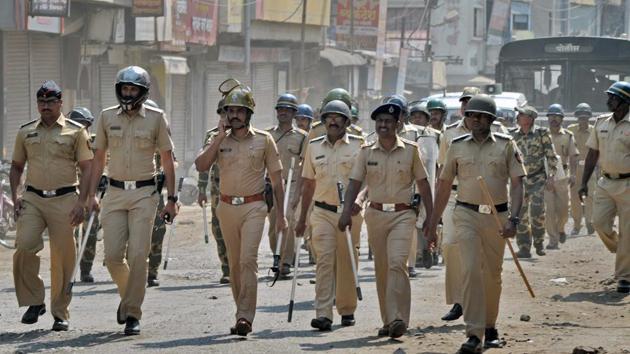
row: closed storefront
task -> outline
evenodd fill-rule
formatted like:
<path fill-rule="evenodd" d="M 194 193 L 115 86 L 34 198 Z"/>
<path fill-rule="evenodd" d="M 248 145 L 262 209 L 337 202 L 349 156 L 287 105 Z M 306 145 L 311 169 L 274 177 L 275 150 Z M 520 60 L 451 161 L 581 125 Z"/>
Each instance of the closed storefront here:
<path fill-rule="evenodd" d="M 275 69 L 275 64 L 261 63 L 253 66 L 254 77 L 253 90 L 256 103 L 255 120 L 255 125 L 260 128 L 266 128 L 276 124 L 275 110 L 276 92 L 274 83 Z"/>

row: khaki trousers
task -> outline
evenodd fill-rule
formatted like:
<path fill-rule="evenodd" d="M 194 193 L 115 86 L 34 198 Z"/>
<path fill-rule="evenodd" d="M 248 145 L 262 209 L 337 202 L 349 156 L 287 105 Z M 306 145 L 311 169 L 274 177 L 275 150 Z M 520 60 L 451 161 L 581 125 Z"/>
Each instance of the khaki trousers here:
<path fill-rule="evenodd" d="M 462 277 L 462 269 L 461 256 L 458 243 L 457 243 L 455 226 L 453 220 L 453 213 L 456 201 L 456 195 L 452 192 L 442 217 L 443 225 L 443 231 L 442 252 L 445 268 L 445 296 L 447 304 L 462 304 L 462 286 L 463 282 Z"/>
<path fill-rule="evenodd" d="M 295 211 L 289 206 L 287 209 L 286 217 L 288 225 L 288 229 L 283 234 L 281 250 L 280 257 L 281 255 L 280 265 L 287 264 L 292 265 L 294 257 L 294 248 L 295 236 L 294 232 L 295 226 Z M 276 207 L 275 203 L 268 215 L 269 221 L 268 237 L 272 253 L 275 254 L 278 236 L 276 232 Z M 296 182 L 292 182 L 291 191 L 289 198 L 289 202 L 293 199 L 295 191 Z"/>
<path fill-rule="evenodd" d="M 258 281 L 257 277 L 258 267 L 257 260 L 259 247 L 262 236 L 265 219 L 267 212 L 267 207 L 263 200 L 241 205 L 231 205 L 221 201 L 217 208 L 217 213 L 226 246 L 230 271 L 230 283 L 234 300 L 236 304 L 236 320 L 243 318 L 253 324 L 256 310 Z"/>
<path fill-rule="evenodd" d="M 592 223 L 593 199 L 592 195 L 595 190 L 595 183 L 596 179 L 594 173 L 588 183 L 589 192 L 591 191 L 585 199 L 584 204 L 584 214 L 581 204 L 578 192 L 580 188 L 580 185 L 584 171 L 584 166 L 579 165 L 577 169 L 576 174 L 576 182 L 570 189 L 570 193 L 571 213 L 574 224 L 573 228 L 580 231 L 582 223 L 582 219 L 584 216 L 585 223 L 588 224 Z"/>
<path fill-rule="evenodd" d="M 560 233 L 564 233 L 566 224 L 568 220 L 569 204 L 568 179 L 563 179 L 554 183 L 554 188 L 551 192 L 545 188 L 544 192 L 545 212 L 546 210 L 545 224 L 546 230 L 549 237 L 549 245 L 553 246 L 558 245 Z"/>
<path fill-rule="evenodd" d="M 467 208 L 456 206 L 453 212 L 453 220 L 456 230 L 456 236 L 459 246 L 462 264 L 463 286 L 463 312 L 467 336 L 476 336 L 483 341 L 485 328 L 495 327 L 498 315 L 502 284 L 501 278 L 505 241 L 498 233 L 499 231 L 493 216 L 486 214 L 481 214 Z M 507 220 L 507 212 L 498 214 L 503 225 Z"/>
<path fill-rule="evenodd" d="M 16 248 L 13 258 L 13 267 L 14 283 L 19 307 L 44 304 L 45 292 L 44 283 L 39 275 L 40 263 L 40 258 L 38 254 L 44 247 L 42 233 L 48 227 L 51 259 L 51 283 L 50 287 L 52 315 L 63 320 L 69 320 L 69 305 L 71 301 L 71 294 L 66 294 L 66 286 L 71 281 L 72 273 L 76 257 L 76 249 L 73 235 L 74 229 L 70 223 L 69 215 L 78 197 L 76 193 L 70 193 L 62 196 L 50 198 L 42 198 L 31 192 L 26 191 L 23 196 L 23 205 L 22 214 L 17 221 Z"/>
<path fill-rule="evenodd" d="M 317 207 L 314 207 L 310 217 L 310 223 L 313 227 L 312 238 L 312 243 L 318 256 L 316 268 L 315 305 L 316 317 L 325 317 L 333 321 L 333 301 L 340 316 L 354 314 L 357 304 L 357 298 L 355 288 L 355 282 L 345 232 L 340 232 L 337 226 L 340 214 Z M 352 228 L 351 235 L 356 266 L 358 267 L 358 252 L 361 228 L 363 220 L 362 215 L 352 216 Z"/>
<path fill-rule="evenodd" d="M 141 308 L 145 294 L 148 271 L 148 257 L 150 252 L 152 231 L 159 197 L 155 190 L 155 186 L 148 186 L 133 190 L 124 190 L 111 186 L 107 190 L 102 202 L 101 220 L 103 229 L 105 263 L 112 278 L 116 284 L 121 298 L 121 316 L 125 318 L 130 316 L 140 320 L 142 316 Z"/>
<path fill-rule="evenodd" d="M 608 249 L 612 252 L 616 252 L 615 269 L 615 276 L 616 280 L 623 280 L 630 281 L 630 179 L 620 180 L 612 180 L 602 177 L 598 180 L 594 195 L 593 226 Z M 614 221 L 616 216 L 619 216 L 619 222 L 618 233 L 613 230 Z"/>
<path fill-rule="evenodd" d="M 368 206 L 365 213 L 369 244 L 372 247 L 375 267 L 376 282 L 381 316 L 384 326 L 395 320 L 402 320 L 409 326 L 410 306 L 410 284 L 408 275 L 407 264 L 412 236 L 416 220 L 416 215 L 414 211 L 408 210 L 397 212 L 385 212 L 374 209 Z"/>

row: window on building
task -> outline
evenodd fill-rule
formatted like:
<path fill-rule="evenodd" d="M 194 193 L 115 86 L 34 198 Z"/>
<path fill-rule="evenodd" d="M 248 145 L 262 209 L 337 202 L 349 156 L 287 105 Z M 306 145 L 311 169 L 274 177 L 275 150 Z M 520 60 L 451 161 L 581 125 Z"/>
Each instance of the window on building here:
<path fill-rule="evenodd" d="M 511 8 L 511 19 L 510 23 L 512 31 L 530 31 L 531 28 L 530 23 L 531 11 L 529 3 L 521 1 L 512 1 Z"/>
<path fill-rule="evenodd" d="M 473 36 L 478 38 L 482 38 L 484 35 L 484 23 L 485 25 L 484 16 L 484 12 L 482 8 L 474 8 L 473 29 Z"/>

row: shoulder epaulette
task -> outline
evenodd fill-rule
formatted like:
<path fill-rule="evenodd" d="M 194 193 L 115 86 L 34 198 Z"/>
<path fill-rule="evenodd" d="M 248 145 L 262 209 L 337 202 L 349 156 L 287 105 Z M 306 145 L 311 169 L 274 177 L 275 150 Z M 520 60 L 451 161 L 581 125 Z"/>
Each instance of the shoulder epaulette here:
<path fill-rule="evenodd" d="M 326 136 L 324 135 L 325 136 L 321 136 L 310 140 L 309 143 L 309 144 L 317 142 L 320 142 L 324 140 Z"/>
<path fill-rule="evenodd" d="M 548 128 L 540 126 L 536 126 L 536 131 L 542 132 L 543 133 L 547 133 L 549 131 Z"/>
<path fill-rule="evenodd" d="M 313 123 L 311 128 L 314 128 L 322 124 L 322 123 L 321 121 L 317 121 Z"/>
<path fill-rule="evenodd" d="M 364 130 L 359 126 L 354 124 L 353 123 L 350 127 L 355 130 L 359 132 L 361 132 Z"/>
<path fill-rule="evenodd" d="M 85 128 L 83 127 L 85 126 L 80 123 L 68 118 L 66 118 L 66 121 L 72 125 L 73 125 L 80 128 Z"/>
<path fill-rule="evenodd" d="M 266 132 L 272 131 L 276 128 L 275 126 L 272 126 L 264 128 L 264 131 L 268 131 Z"/>
<path fill-rule="evenodd" d="M 267 131 L 256 128 L 251 128 L 257 133 L 262 133 L 260 134 L 265 135 L 271 137 L 271 134 Z"/>
<path fill-rule="evenodd" d="M 400 140 L 409 145 L 417 146 L 417 143 L 413 141 L 400 137 Z"/>
<path fill-rule="evenodd" d="M 569 129 L 574 128 L 579 126 L 579 124 L 577 123 L 575 123 L 570 125 L 566 128 Z"/>
<path fill-rule="evenodd" d="M 502 133 L 491 133 L 498 138 L 506 140 L 510 140 L 514 139 L 510 135 Z"/>
<path fill-rule="evenodd" d="M 30 121 L 20 126 L 20 128 L 23 128 L 36 122 L 40 120 L 39 119 L 35 119 L 35 120 Z"/>
<path fill-rule="evenodd" d="M 361 141 L 366 140 L 361 136 L 360 136 L 352 134 L 347 134 L 348 138 L 354 140 L 359 140 Z"/>
<path fill-rule="evenodd" d="M 452 123 L 446 126 L 445 129 L 447 129 L 456 128 L 459 124 L 460 122 L 458 121 L 453 123 Z"/>
<path fill-rule="evenodd" d="M 574 133 L 568 129 L 564 129 L 562 130 L 571 136 L 574 136 Z"/>
<path fill-rule="evenodd" d="M 211 134 L 217 132 L 218 132 L 219 128 L 218 127 L 214 127 L 216 128 L 211 129 L 206 132 L 206 134 Z"/>
<path fill-rule="evenodd" d="M 507 131 L 511 132 L 515 132 L 520 128 L 518 127 L 511 127 L 507 129 L 509 130 Z"/>
<path fill-rule="evenodd" d="M 164 111 L 162 109 L 151 106 L 145 104 L 144 107 L 147 110 L 159 113 L 164 113 Z"/>
<path fill-rule="evenodd" d="M 376 141 L 372 141 L 370 142 L 366 142 L 360 147 L 363 148 L 368 148 L 372 146 L 376 143 Z"/>
<path fill-rule="evenodd" d="M 294 127 L 295 131 L 302 135 L 306 136 L 309 134 L 304 130 L 300 128 L 296 127 Z"/>
<path fill-rule="evenodd" d="M 466 134 L 459 136 L 455 138 L 451 141 L 451 144 L 458 142 L 463 141 L 472 136 L 470 135 L 472 134 Z"/>
<path fill-rule="evenodd" d="M 103 109 L 103 111 L 116 110 L 121 107 L 119 106 L 121 105 L 116 105 L 108 107 L 107 107 Z"/>

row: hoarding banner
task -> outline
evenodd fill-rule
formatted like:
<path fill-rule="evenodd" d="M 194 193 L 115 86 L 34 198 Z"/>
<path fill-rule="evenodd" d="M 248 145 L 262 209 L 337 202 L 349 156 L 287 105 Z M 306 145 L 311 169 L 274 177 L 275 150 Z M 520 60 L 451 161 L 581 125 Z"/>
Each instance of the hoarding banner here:
<path fill-rule="evenodd" d="M 29 13 L 30 16 L 36 16 L 59 17 L 64 17 L 69 15 L 69 0 L 30 0 Z"/>

